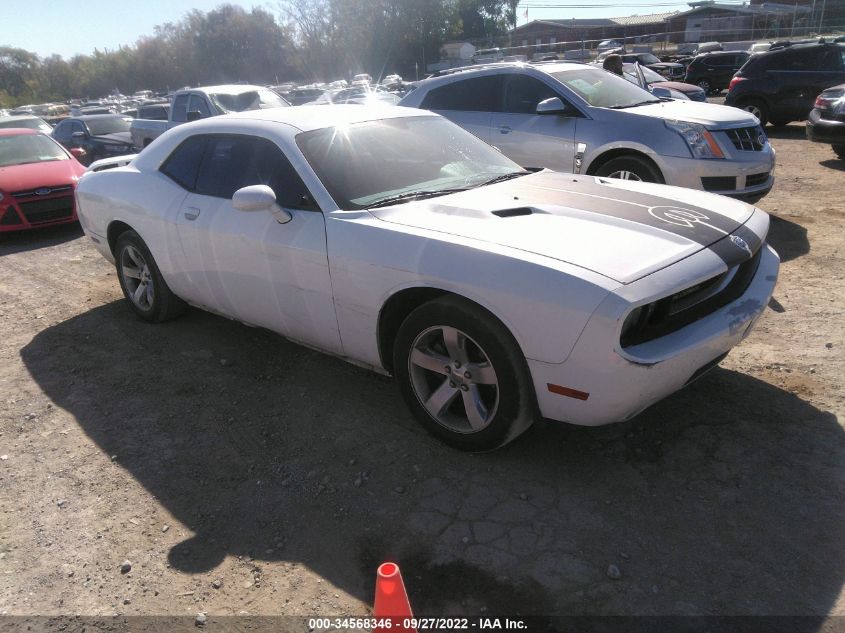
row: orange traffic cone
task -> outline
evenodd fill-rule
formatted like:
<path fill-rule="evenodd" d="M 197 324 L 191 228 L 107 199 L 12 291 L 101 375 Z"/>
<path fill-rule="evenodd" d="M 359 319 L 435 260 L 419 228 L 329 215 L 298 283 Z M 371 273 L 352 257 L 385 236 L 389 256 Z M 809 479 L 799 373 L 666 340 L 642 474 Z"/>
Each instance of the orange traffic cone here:
<path fill-rule="evenodd" d="M 378 566 L 373 614 L 375 618 L 391 618 L 393 631 L 404 631 L 416 633 L 416 628 L 411 626 L 413 615 L 398 564 L 390 562 L 385 562 Z"/>

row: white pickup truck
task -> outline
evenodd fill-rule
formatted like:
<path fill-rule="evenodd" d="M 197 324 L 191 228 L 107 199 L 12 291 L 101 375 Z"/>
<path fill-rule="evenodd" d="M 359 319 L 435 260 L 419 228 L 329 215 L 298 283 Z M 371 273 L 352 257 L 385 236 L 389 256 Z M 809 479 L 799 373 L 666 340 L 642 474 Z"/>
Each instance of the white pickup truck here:
<path fill-rule="evenodd" d="M 239 84 L 191 88 L 177 91 L 174 96 L 168 120 L 135 119 L 129 127 L 133 143 L 137 148 L 144 148 L 168 129 L 186 122 L 234 112 L 286 106 L 290 105 L 286 100 L 271 90 L 260 86 Z"/>

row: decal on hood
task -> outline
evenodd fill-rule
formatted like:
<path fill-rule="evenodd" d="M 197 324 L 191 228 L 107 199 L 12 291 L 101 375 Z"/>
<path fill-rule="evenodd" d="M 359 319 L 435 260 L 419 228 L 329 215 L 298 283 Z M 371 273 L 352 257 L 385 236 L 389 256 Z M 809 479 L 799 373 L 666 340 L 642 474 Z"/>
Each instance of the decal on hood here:
<path fill-rule="evenodd" d="M 531 191 L 530 198 L 532 203 L 547 204 L 559 203 L 561 194 L 578 197 L 577 208 L 585 212 L 599 214 L 653 227 L 688 239 L 710 248 L 730 266 L 750 257 L 761 246 L 761 240 L 756 234 L 731 217 L 702 208 L 649 194 L 619 188 L 612 183 L 599 178 L 579 178 L 572 183 L 577 186 L 561 188 L 525 182 L 524 188 Z M 726 244 L 720 244 L 727 237 Z M 541 191 L 549 191 L 545 196 Z M 738 240 L 731 240 L 734 235 Z"/>

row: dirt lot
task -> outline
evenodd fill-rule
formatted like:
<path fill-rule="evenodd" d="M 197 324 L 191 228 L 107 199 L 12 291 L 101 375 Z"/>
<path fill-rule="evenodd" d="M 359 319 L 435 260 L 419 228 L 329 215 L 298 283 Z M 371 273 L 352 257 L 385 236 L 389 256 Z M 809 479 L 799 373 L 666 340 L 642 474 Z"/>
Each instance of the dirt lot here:
<path fill-rule="evenodd" d="M 770 132 L 778 152 L 777 187 L 759 205 L 774 215 L 770 240 L 784 260 L 774 301 L 750 338 L 709 375 L 627 423 L 591 430 L 555 424 L 539 425 L 511 447 L 488 455 L 466 455 L 441 446 L 416 426 L 389 380 L 267 334 L 193 309 L 176 322 L 154 326 L 139 322 L 123 303 L 114 272 L 74 227 L 0 239 L 0 615 L 214 614 L 366 615 L 372 599 L 375 566 L 389 557 L 399 560 L 417 613 L 699 615 L 845 615 L 845 432 L 845 327 L 845 161 L 838 161 L 828 146 L 807 143 L 801 124 Z M 610 564 L 620 569 L 621 579 L 608 576 Z"/>

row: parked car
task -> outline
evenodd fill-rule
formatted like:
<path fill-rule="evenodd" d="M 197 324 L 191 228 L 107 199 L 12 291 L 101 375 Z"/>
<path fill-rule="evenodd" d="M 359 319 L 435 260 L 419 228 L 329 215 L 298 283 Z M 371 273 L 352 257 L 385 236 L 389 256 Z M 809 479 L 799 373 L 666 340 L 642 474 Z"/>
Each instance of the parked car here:
<path fill-rule="evenodd" d="M 96 160 L 103 158 L 131 153 L 135 150 L 130 133 L 130 124 L 131 118 L 114 114 L 99 114 L 66 118 L 53 129 L 51 136 L 67 149 L 80 148 L 86 152 L 79 160 L 86 166 Z"/>
<path fill-rule="evenodd" d="M 766 52 L 772 47 L 772 42 L 764 41 L 766 42 L 756 42 L 750 46 L 747 52 L 752 55 L 761 53 Z"/>
<path fill-rule="evenodd" d="M 505 51 L 499 48 L 491 48 L 487 49 L 479 49 L 472 55 L 472 62 L 475 64 L 483 64 L 500 62 L 504 59 Z"/>
<path fill-rule="evenodd" d="M 630 54 L 622 54 L 623 63 L 639 63 L 640 65 L 651 69 L 658 73 L 668 80 L 682 80 L 684 76 L 684 67 L 682 64 L 670 62 L 661 62 L 659 58 L 650 53 L 634 53 Z"/>
<path fill-rule="evenodd" d="M 544 167 L 567 172 L 649 181 L 710 191 L 754 201 L 765 195 L 773 186 L 774 152 L 754 117 L 720 105 L 677 100 L 663 100 L 622 78 L 594 66 L 563 62 L 537 65 L 508 65 L 482 69 L 469 69 L 421 82 L 418 88 L 403 98 L 399 105 L 433 110 L 446 116 L 526 168 Z"/>
<path fill-rule="evenodd" d="M 706 53 L 714 52 L 723 50 L 723 46 L 721 42 L 715 41 L 708 42 L 704 42 L 697 45 L 693 54 L 695 56 L 700 55 Z"/>
<path fill-rule="evenodd" d="M 707 96 L 704 90 L 694 84 L 672 81 L 668 81 L 662 76 L 649 68 L 635 64 L 623 64 L 623 69 L 625 73 L 625 77 L 656 95 L 660 97 L 681 98 L 701 102 L 707 102 Z"/>
<path fill-rule="evenodd" d="M 2 128 L 0 132 L 0 233 L 75 222 L 77 218 L 75 205 L 74 190 L 85 169 L 72 154 L 47 135 L 32 129 L 20 128 Z M 81 150 L 73 150 L 77 154 L 81 155 Z"/>
<path fill-rule="evenodd" d="M 609 51 L 613 51 L 623 49 L 624 53 L 624 43 L 618 40 L 603 40 L 598 44 L 596 49 L 598 54 L 601 54 Z"/>
<path fill-rule="evenodd" d="M 845 44 L 809 44 L 797 45 L 752 56 L 730 82 L 725 104 L 743 109 L 755 115 L 762 124 L 784 125 L 792 121 L 806 119 L 813 106 L 815 97 L 827 88 L 845 82 Z"/>
<path fill-rule="evenodd" d="M 806 129 L 807 138 L 812 141 L 831 144 L 833 150 L 839 158 L 845 159 L 845 83 L 824 90 L 817 98 L 808 118 Z"/>
<path fill-rule="evenodd" d="M 130 130 L 133 144 L 139 148 L 143 148 L 168 129 L 186 122 L 233 112 L 255 109 L 262 109 L 287 106 L 289 102 L 271 90 L 260 86 L 240 84 L 192 88 L 178 91 L 174 95 L 167 119 L 152 118 L 148 119 L 140 117 L 132 122 Z"/>
<path fill-rule="evenodd" d="M 169 103 L 140 104 L 137 109 L 137 118 L 151 120 L 165 121 L 169 119 L 170 107 Z"/>
<path fill-rule="evenodd" d="M 628 418 L 692 381 L 721 360 L 747 334 L 770 300 L 778 270 L 778 255 L 765 243 L 769 220 L 764 212 L 742 203 L 696 191 L 544 172 L 530 174 L 483 142 L 438 115 L 403 108 L 323 107 L 304 106 L 200 121 L 170 130 L 127 166 L 86 175 L 78 187 L 81 223 L 92 244 L 114 265 L 127 303 L 139 318 L 156 323 L 177 316 L 188 302 L 392 375 L 411 410 L 430 433 L 461 449 L 490 450 L 516 437 L 538 417 L 594 426 Z"/>
<path fill-rule="evenodd" d="M 53 128 L 49 124 L 39 117 L 30 115 L 14 115 L 10 116 L 0 117 L 0 129 L 5 128 L 25 128 L 35 130 L 49 135 Z"/>
<path fill-rule="evenodd" d="M 696 56 L 688 65 L 684 81 L 689 84 L 695 84 L 707 93 L 718 94 L 729 85 L 733 76 L 746 62 L 750 56 L 747 51 L 717 51 Z"/>
<path fill-rule="evenodd" d="M 318 88 L 298 88 L 289 92 L 286 98 L 292 106 L 301 105 L 312 101 L 320 97 L 326 91 Z"/>

